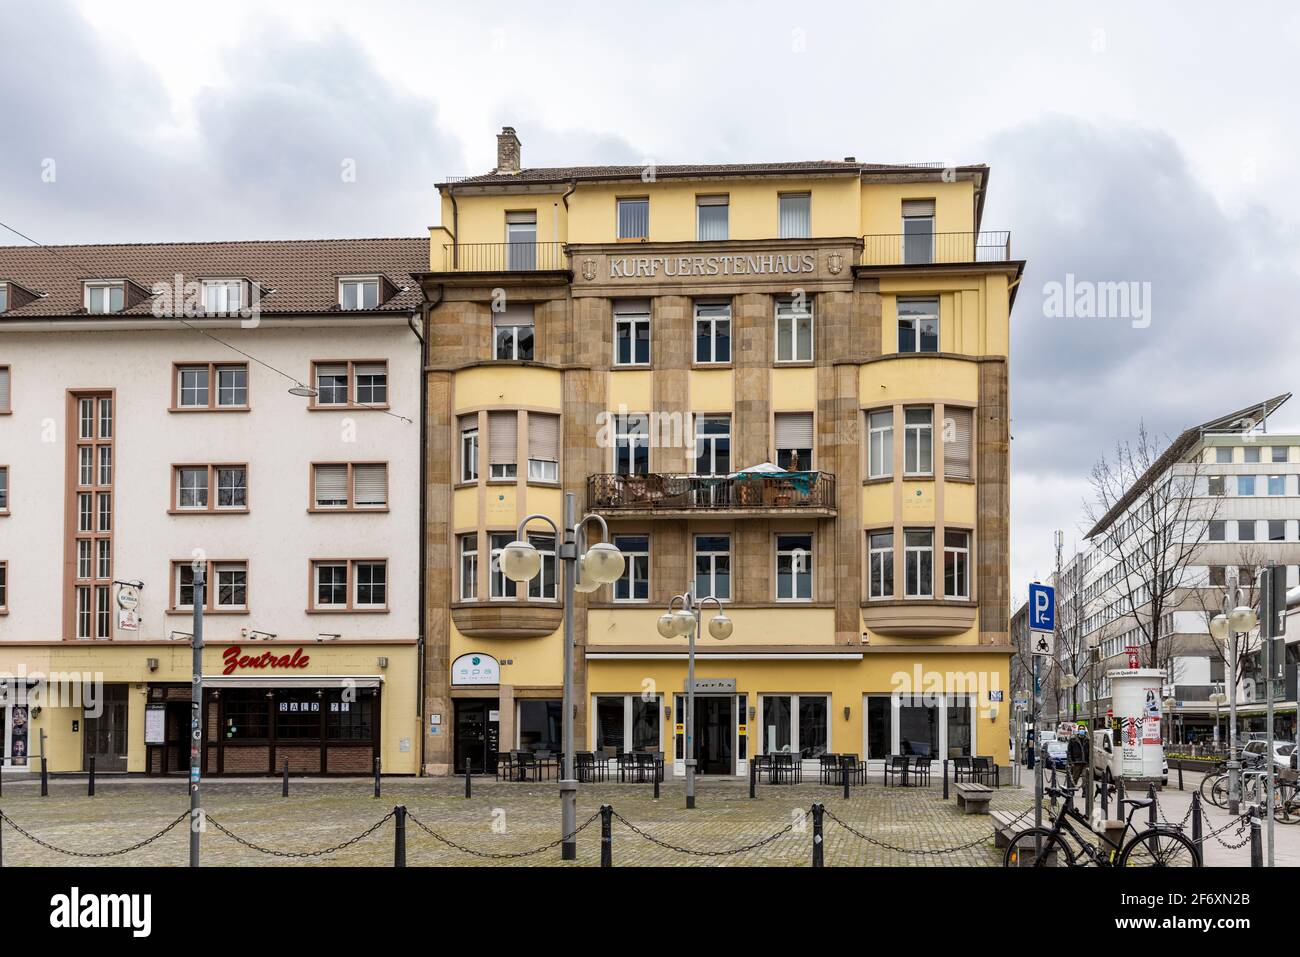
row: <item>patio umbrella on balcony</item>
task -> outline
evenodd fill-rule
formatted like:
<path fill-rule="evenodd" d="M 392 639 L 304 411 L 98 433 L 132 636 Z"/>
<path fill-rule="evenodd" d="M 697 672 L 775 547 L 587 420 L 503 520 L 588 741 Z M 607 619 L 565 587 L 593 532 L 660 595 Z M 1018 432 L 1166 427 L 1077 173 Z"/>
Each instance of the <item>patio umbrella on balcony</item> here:
<path fill-rule="evenodd" d="M 768 477 L 774 475 L 786 475 L 791 473 L 770 462 L 764 462 L 754 466 L 742 469 L 729 475 L 729 479 L 761 478 Z"/>
<path fill-rule="evenodd" d="M 809 495 L 819 473 L 815 471 L 791 471 L 783 469 L 770 462 L 764 462 L 752 467 L 742 469 L 730 475 L 729 478 L 743 480 L 762 480 L 779 479 L 801 495 Z"/>

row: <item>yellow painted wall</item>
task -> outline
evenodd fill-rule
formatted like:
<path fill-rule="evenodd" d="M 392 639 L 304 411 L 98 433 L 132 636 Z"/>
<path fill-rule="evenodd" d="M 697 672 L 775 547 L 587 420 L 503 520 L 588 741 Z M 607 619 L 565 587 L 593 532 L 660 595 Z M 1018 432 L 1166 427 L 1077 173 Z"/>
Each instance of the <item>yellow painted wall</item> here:
<path fill-rule="evenodd" d="M 705 627 L 698 643 L 698 647 L 724 649 L 735 645 L 832 644 L 835 632 L 834 609 L 799 607 L 733 608 L 728 607 L 725 612 L 734 621 L 734 635 L 729 639 L 721 642 L 708 635 Z M 595 645 L 669 645 L 668 641 L 660 636 L 656 629 L 657 618 L 664 613 L 662 608 L 641 606 L 622 608 L 595 608 L 588 611 L 589 643 Z M 685 639 L 678 643 L 685 652 Z M 705 611 L 706 620 L 711 611 L 711 607 Z"/>
<path fill-rule="evenodd" d="M 944 482 L 944 516 L 947 523 L 963 524 L 972 526 L 976 525 L 976 488 L 974 484 L 957 482 Z"/>
<path fill-rule="evenodd" d="M 902 201 L 909 199 L 935 199 L 935 233 L 970 232 L 974 227 L 974 184 L 968 180 L 950 183 L 930 182 L 906 184 L 868 184 L 861 189 L 861 217 L 863 234 L 880 234 L 893 235 L 902 233 Z"/>
<path fill-rule="evenodd" d="M 696 412 L 723 412 L 732 411 L 734 404 L 734 395 L 731 370 L 693 370 L 688 373 L 689 407 Z"/>
<path fill-rule="evenodd" d="M 859 391 L 864 405 L 873 406 L 924 399 L 975 403 L 978 399 L 978 364 L 960 359 L 917 357 L 870 363 L 860 367 Z"/>
<path fill-rule="evenodd" d="M 452 623 L 450 640 L 450 656 L 452 660 L 461 655 L 471 653 L 489 654 L 501 662 L 501 683 L 519 686 L 561 687 L 563 682 L 563 652 L 562 631 L 558 629 L 549 635 L 535 638 L 511 638 L 499 639 L 466 637 Z"/>
<path fill-rule="evenodd" d="M 651 411 L 653 407 L 653 372 L 646 370 L 636 371 L 614 371 L 609 373 L 608 382 L 610 411 L 617 414 L 622 406 L 630 413 Z"/>
<path fill-rule="evenodd" d="M 773 411 L 806 411 L 815 410 L 817 405 L 816 380 L 816 369 L 810 367 L 788 368 L 775 367 L 772 372 L 772 381 L 771 401 Z"/>
<path fill-rule="evenodd" d="M 458 197 L 459 215 L 454 224 L 454 211 L 449 197 L 443 195 L 441 207 L 442 227 L 459 231 L 458 242 L 464 244 L 506 242 L 505 213 L 535 210 L 537 218 L 537 242 L 566 241 L 567 216 L 562 197 L 564 191 L 562 187 L 551 194 L 482 195 Z"/>
<path fill-rule="evenodd" d="M 509 405 L 560 409 L 562 405 L 562 374 L 556 370 L 532 367 L 478 366 L 455 373 L 454 381 L 455 409 L 457 413 L 487 407 Z"/>

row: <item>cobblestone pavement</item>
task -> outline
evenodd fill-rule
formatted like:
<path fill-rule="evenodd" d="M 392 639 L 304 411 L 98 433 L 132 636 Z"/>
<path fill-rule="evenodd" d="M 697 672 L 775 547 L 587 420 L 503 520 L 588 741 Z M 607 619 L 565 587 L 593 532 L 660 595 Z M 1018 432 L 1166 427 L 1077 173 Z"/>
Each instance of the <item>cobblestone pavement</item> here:
<path fill-rule="evenodd" d="M 989 817 L 959 814 L 952 799 L 945 802 L 938 782 L 928 788 L 854 787 L 847 803 L 840 789 L 807 783 L 797 786 L 760 786 L 757 800 L 749 800 L 747 782 L 706 778 L 698 783 L 698 808 L 686 812 L 682 782 L 667 781 L 657 802 L 649 784 L 584 784 L 579 789 L 578 824 L 585 823 L 607 802 L 625 819 L 662 842 L 699 851 L 723 851 L 748 845 L 787 829 L 765 846 L 730 856 L 693 856 L 652 843 L 615 821 L 612 859 L 615 866 L 808 866 L 811 862 L 813 802 L 826 805 L 825 856 L 826 866 L 1000 866 L 1002 852 L 994 848 Z M 381 798 L 375 799 L 370 780 L 291 781 L 291 797 L 281 798 L 279 780 L 205 782 L 204 805 L 211 818 L 241 838 L 283 852 L 306 852 L 346 842 L 386 816 L 397 803 L 408 807 L 407 858 L 408 866 L 552 866 L 562 864 L 558 847 L 513 860 L 477 857 L 444 845 L 419 828 L 417 820 L 446 839 L 485 854 L 513 854 L 547 845 L 559 837 L 559 798 L 556 783 L 522 784 L 475 778 L 472 799 L 463 798 L 463 778 L 386 779 Z M 95 852 L 127 846 L 156 833 L 189 808 L 184 781 L 100 778 L 95 798 L 86 797 L 84 779 L 52 779 L 49 797 L 41 799 L 36 781 L 6 781 L 0 807 L 15 823 L 48 843 L 72 850 Z M 203 862 L 208 865 L 392 865 L 395 824 L 390 819 L 364 840 L 325 857 L 275 858 L 241 845 L 210 824 L 203 838 Z M 87 865 L 181 866 L 187 863 L 187 820 L 157 841 L 123 856 L 104 859 L 72 858 L 38 846 L 6 824 L 3 829 L 4 866 Z M 994 810 L 1024 811 L 1031 806 L 1032 778 L 1026 775 L 1024 789 L 1002 788 L 991 802 Z M 599 864 L 600 824 L 598 816 L 577 838 L 579 867 Z M 1209 863 L 1248 864 L 1248 851 L 1216 850 Z M 892 848 L 866 842 L 831 819 L 832 814 L 865 835 Z M 1175 824 L 1183 817 L 1184 804 L 1170 804 L 1165 816 Z M 1218 811 L 1214 827 L 1228 819 Z"/>

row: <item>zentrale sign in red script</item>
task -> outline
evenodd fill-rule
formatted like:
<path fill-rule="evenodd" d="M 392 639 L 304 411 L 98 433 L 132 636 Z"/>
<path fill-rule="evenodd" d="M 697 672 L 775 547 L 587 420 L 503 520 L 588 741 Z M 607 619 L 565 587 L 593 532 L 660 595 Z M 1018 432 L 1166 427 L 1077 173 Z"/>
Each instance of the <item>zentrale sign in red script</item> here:
<path fill-rule="evenodd" d="M 303 653 L 302 647 L 298 647 L 290 654 L 278 655 L 270 651 L 257 655 L 242 655 L 240 646 L 230 646 L 224 650 L 222 657 L 224 662 L 223 675 L 229 675 L 240 669 L 298 669 L 307 668 L 311 657 Z"/>

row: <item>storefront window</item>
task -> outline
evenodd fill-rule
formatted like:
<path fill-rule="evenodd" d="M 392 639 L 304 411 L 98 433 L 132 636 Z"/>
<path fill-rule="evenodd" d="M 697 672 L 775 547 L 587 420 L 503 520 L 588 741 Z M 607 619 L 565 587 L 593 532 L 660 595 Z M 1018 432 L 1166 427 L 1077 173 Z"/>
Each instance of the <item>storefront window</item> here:
<path fill-rule="evenodd" d="M 765 748 L 765 753 L 788 752 L 791 746 L 791 700 L 789 696 L 766 696 L 762 698 L 763 710 L 763 728 Z"/>
<path fill-rule="evenodd" d="M 936 705 L 928 704 L 921 698 L 901 698 L 899 712 L 899 738 L 901 754 L 937 757 L 939 749 L 939 709 Z"/>
<path fill-rule="evenodd" d="M 800 755 L 805 758 L 815 758 L 826 752 L 828 741 L 828 702 L 825 696 L 799 696 L 798 714 Z"/>
<path fill-rule="evenodd" d="M 227 689 L 223 691 L 224 733 L 225 740 L 267 739 L 270 734 L 269 719 L 271 702 L 265 689 Z"/>
<path fill-rule="evenodd" d="M 327 692 L 326 734 L 329 740 L 336 741 L 368 741 L 373 739 L 375 699 L 372 695 L 363 691 L 358 699 L 350 701 L 344 699 L 342 691 Z"/>
<path fill-rule="evenodd" d="M 276 739 L 319 739 L 321 732 L 321 698 L 316 691 L 278 691 L 276 695 Z"/>
<path fill-rule="evenodd" d="M 625 701 L 624 696 L 601 696 L 596 699 L 596 745 L 597 749 L 612 748 L 619 752 L 625 751 L 624 723 Z"/>
<path fill-rule="evenodd" d="M 660 728 L 660 706 L 658 696 L 653 696 L 648 699 L 638 695 L 631 698 L 632 731 L 633 749 L 638 750 L 658 751 L 661 747 Z"/>
<path fill-rule="evenodd" d="M 558 700 L 524 700 L 519 703 L 519 745 L 522 750 L 545 750 L 558 751 L 562 746 L 561 728 L 562 718 L 562 702 Z"/>
<path fill-rule="evenodd" d="M 866 700 L 867 718 L 867 759 L 880 760 L 887 758 L 892 751 L 892 710 L 890 696 L 870 696 Z"/>
<path fill-rule="evenodd" d="M 966 695 L 948 696 L 946 715 L 948 757 L 968 756 L 972 755 L 972 741 L 971 704 L 970 697 Z"/>

